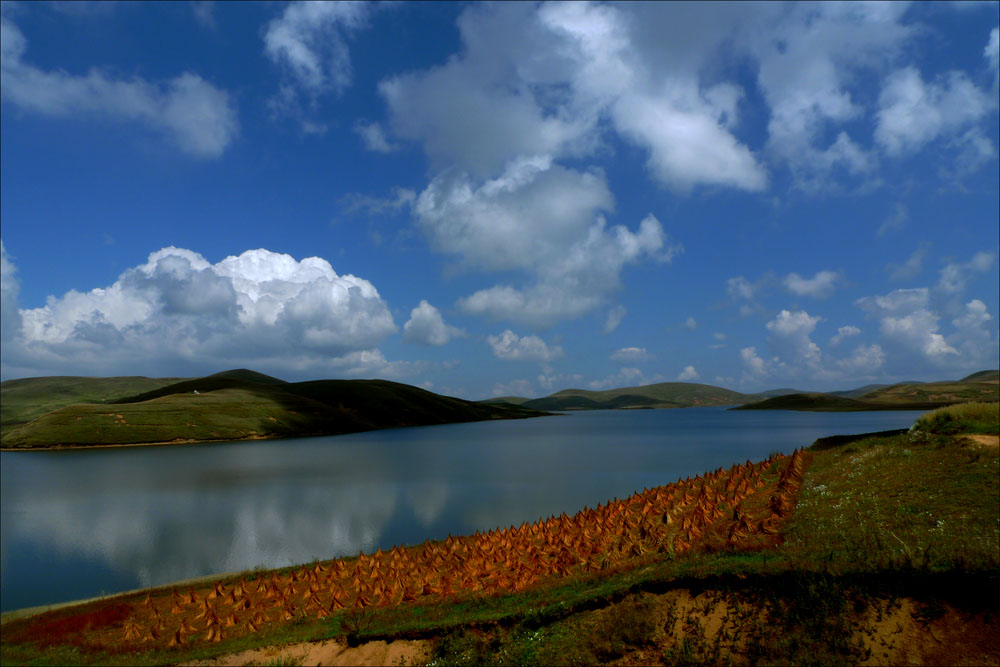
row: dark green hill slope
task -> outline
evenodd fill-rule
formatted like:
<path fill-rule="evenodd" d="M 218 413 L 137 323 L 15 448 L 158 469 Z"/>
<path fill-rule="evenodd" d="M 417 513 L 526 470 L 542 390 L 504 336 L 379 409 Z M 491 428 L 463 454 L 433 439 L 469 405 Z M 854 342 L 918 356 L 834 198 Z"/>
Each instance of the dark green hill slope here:
<path fill-rule="evenodd" d="M 543 398 L 526 401 L 524 407 L 545 410 L 600 409 L 650 408 L 667 408 L 742 404 L 760 398 L 717 387 L 695 383 L 669 382 L 636 387 L 627 387 L 601 391 L 594 391 L 579 389 L 567 389 Z"/>
<path fill-rule="evenodd" d="M 500 397 L 496 397 L 479 401 L 480 403 L 493 404 L 506 403 L 516 405 L 521 405 L 530 400 L 529 398 L 516 396 L 502 396 Z"/>
<path fill-rule="evenodd" d="M 765 410 L 769 409 L 784 410 L 813 411 L 868 411 L 891 410 L 928 410 L 954 403 L 955 401 L 934 402 L 930 401 L 890 402 L 883 402 L 863 400 L 821 393 L 808 393 L 780 396 L 732 408 L 734 410 Z"/>
<path fill-rule="evenodd" d="M 182 381 L 112 403 L 69 405 L 50 412 L 4 433 L 2 443 L 5 448 L 22 448 L 190 441 L 253 439 L 356 432 L 384 428 L 539 416 L 546 413 L 511 405 L 487 405 L 439 395 L 412 386 L 380 380 L 330 380 L 288 383 L 272 378 L 261 380 L 241 371 Z"/>
<path fill-rule="evenodd" d="M 996 383 L 1000 382 L 1000 370 L 986 370 L 974 373 L 961 379 L 960 382 L 992 383 Z"/>

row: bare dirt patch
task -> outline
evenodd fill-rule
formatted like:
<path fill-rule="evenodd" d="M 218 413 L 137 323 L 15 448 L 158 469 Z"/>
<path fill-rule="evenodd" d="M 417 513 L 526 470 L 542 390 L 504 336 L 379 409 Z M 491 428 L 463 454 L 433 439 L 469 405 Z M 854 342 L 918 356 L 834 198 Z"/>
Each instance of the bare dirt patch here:
<path fill-rule="evenodd" d="M 881 603 L 868 610 L 857 634 L 871 655 L 861 665 L 980 665 L 997 664 L 1000 659 L 1000 622 L 995 614 L 965 612 L 942 603 L 933 614 L 936 618 L 927 618 L 926 606 L 904 598 L 896 605 Z"/>
<path fill-rule="evenodd" d="M 278 647 L 267 647 L 235 653 L 213 660 L 188 663 L 183 664 L 210 667 L 222 667 L 248 665 L 283 664 L 344 666 L 355 665 L 371 666 L 394 665 L 413 665 L 425 663 L 430 654 L 430 642 L 418 640 L 398 640 L 390 642 L 381 641 L 369 642 L 356 647 L 350 647 L 345 643 L 335 640 L 326 640 L 318 642 L 308 642 Z"/>
<path fill-rule="evenodd" d="M 978 445 L 988 449 L 996 450 L 1000 449 L 1000 436 L 994 435 L 970 434 L 972 435 L 963 435 L 958 437 L 972 441 Z"/>

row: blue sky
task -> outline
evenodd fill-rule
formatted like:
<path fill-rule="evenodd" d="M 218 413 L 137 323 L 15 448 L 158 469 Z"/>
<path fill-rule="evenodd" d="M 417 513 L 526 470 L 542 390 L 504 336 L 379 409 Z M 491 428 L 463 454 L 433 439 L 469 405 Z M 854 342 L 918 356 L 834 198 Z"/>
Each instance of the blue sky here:
<path fill-rule="evenodd" d="M 0 194 L 2 221 L 2 377 L 97 375 L 189 376 L 246 366 L 290 380 L 378 376 L 472 399 L 686 380 L 750 391 L 779 387 L 831 390 L 878 382 L 958 378 L 998 363 L 998 7 L 996 3 L 535 4 L 2 3 Z"/>

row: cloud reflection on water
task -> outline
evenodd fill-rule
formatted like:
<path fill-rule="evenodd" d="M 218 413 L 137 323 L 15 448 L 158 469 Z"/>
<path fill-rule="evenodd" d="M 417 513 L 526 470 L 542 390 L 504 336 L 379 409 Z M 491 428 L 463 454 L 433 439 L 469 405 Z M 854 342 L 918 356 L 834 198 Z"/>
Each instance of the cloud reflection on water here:
<path fill-rule="evenodd" d="M 763 459 L 773 450 L 788 452 L 823 435 L 864 432 L 909 426 L 914 413 L 734 413 L 716 409 L 584 414 L 559 418 L 404 429 L 346 436 L 249 443 L 30 453 L 4 452 L 0 475 L 0 563 L 2 567 L 3 609 L 64 600 L 67 576 L 81 583 L 71 595 L 78 596 L 260 566 L 274 567 L 338 556 L 506 526 L 578 509 L 743 459 Z M 61 568 L 62 583 L 40 575 L 43 567 Z"/>

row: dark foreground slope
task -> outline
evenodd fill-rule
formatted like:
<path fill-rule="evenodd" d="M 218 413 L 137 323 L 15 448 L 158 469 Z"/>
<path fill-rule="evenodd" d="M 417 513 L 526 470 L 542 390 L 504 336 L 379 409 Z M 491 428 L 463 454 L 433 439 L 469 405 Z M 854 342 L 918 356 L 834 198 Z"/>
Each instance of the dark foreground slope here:
<path fill-rule="evenodd" d="M 509 405 L 486 405 L 436 394 L 404 384 L 380 380 L 330 380 L 290 383 L 249 371 L 240 370 L 179 382 L 112 402 L 75 404 L 57 408 L 2 434 L 3 448 L 34 448 L 60 446 L 86 446 L 252 439 L 348 433 L 395 427 L 541 416 L 543 412 Z"/>

